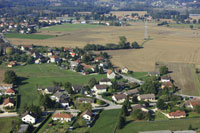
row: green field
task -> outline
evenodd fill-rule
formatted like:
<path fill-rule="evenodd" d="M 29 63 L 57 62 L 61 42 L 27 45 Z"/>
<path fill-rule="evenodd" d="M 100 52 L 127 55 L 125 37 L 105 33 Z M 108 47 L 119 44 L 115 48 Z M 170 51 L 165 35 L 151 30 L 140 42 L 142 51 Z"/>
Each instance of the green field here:
<path fill-rule="evenodd" d="M 133 72 L 133 74 L 128 74 L 131 76 L 137 79 L 144 81 L 149 78 L 148 73 L 149 72 Z"/>
<path fill-rule="evenodd" d="M 16 71 L 16 72 L 19 77 L 23 77 L 22 80 L 21 85 L 19 85 L 19 93 L 21 96 L 20 110 L 23 106 L 25 104 L 30 104 L 32 103 L 37 105 L 38 103 L 39 105 L 39 95 L 37 91 L 37 86 L 42 87 L 46 87 L 51 86 L 53 85 L 53 81 L 62 82 L 70 82 L 73 84 L 87 84 L 89 80 L 93 77 L 94 77 L 98 80 L 99 80 L 106 77 L 106 75 L 82 75 L 78 73 L 67 70 L 60 69 L 59 67 L 54 64 L 45 64 L 37 65 L 39 64 L 35 64 L 31 65 L 23 66 L 18 66 L 12 69 Z"/>
<path fill-rule="evenodd" d="M 173 23 L 175 24 L 169 24 L 169 27 L 176 28 L 190 28 L 190 25 L 193 25 L 194 28 L 200 28 L 200 24 L 177 24 Z"/>
<path fill-rule="evenodd" d="M 57 36 L 53 35 L 45 35 L 31 34 L 26 34 L 12 33 L 7 33 L 9 34 L 5 34 L 5 38 L 12 38 L 27 39 L 35 39 L 42 40 L 55 37 Z"/>
<path fill-rule="evenodd" d="M 90 132 L 93 133 L 112 133 L 114 130 L 116 126 L 116 124 L 120 114 L 120 110 L 108 110 L 104 111 L 100 114 L 99 118 L 95 123 L 91 129 Z"/>
<path fill-rule="evenodd" d="M 96 25 L 86 24 L 70 24 L 64 23 L 66 24 L 52 26 L 43 28 L 40 30 L 53 31 L 61 31 L 59 32 L 67 31 L 71 31 L 80 30 L 88 28 L 93 28 L 100 27 L 100 25 Z"/>
<path fill-rule="evenodd" d="M 16 121 L 17 119 L 17 117 L 9 117 L 5 118 L 0 118 L 0 133 L 10 133 L 10 132 L 12 129 L 12 121 Z"/>
<path fill-rule="evenodd" d="M 173 130 L 171 131 L 180 130 L 187 130 L 190 124 L 191 124 L 194 129 L 196 128 L 200 128 L 200 118 L 193 118 L 189 119 L 184 119 L 168 120 L 160 121 L 144 122 L 132 122 L 126 125 L 122 130 L 118 130 L 117 133 L 138 133 L 140 131 L 144 131 L 161 130 Z"/>

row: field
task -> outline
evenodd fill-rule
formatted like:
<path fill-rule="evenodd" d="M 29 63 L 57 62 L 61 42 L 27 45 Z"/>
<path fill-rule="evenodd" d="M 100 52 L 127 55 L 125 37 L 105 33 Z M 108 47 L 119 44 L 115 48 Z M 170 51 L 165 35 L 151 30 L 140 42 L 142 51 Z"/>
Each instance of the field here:
<path fill-rule="evenodd" d="M 140 131 L 144 131 L 161 130 L 173 130 L 171 131 L 180 130 L 188 130 L 189 125 L 191 124 L 194 129 L 196 128 L 200 128 L 200 118 L 193 118 L 189 119 L 184 119 L 168 120 L 160 121 L 144 122 L 132 122 L 126 125 L 122 130 L 118 130 L 117 133 L 138 133 Z"/>
<path fill-rule="evenodd" d="M 200 96 L 200 84 L 198 79 L 198 75 L 196 73 L 196 68 L 194 64 L 175 63 L 159 63 L 157 64 L 162 64 L 167 66 L 168 68 L 172 73 L 170 74 L 172 78 L 175 82 L 175 85 L 180 89 L 179 93 L 183 94 L 196 96 Z"/>
<path fill-rule="evenodd" d="M 200 38 L 200 29 L 192 30 L 189 28 L 175 28 L 162 26 L 158 27 L 157 24 L 152 22 L 153 23 L 148 23 L 148 34 L 152 39 L 144 44 L 144 49 L 120 50 L 115 50 L 107 51 L 112 57 L 112 63 L 120 67 L 124 67 L 125 66 L 134 71 L 142 72 L 155 71 L 155 62 L 167 62 L 188 63 L 192 63 L 200 66 L 200 44 L 199 46 Z M 83 47 L 88 43 L 102 44 L 111 43 L 118 43 L 119 39 L 119 36 L 126 36 L 128 41 L 137 41 L 141 45 L 144 40 L 144 23 L 140 22 L 133 22 L 131 26 L 124 27 L 104 26 L 97 27 L 93 28 L 89 28 L 78 30 L 62 32 L 60 31 L 50 31 L 44 30 L 37 34 L 58 35 L 58 37 L 43 40 L 29 39 L 19 39 L 10 38 L 11 43 L 18 45 L 21 44 L 31 44 L 49 46 L 79 47 Z"/>
<path fill-rule="evenodd" d="M 8 38 L 12 38 L 27 39 L 33 39 L 42 40 L 55 37 L 57 36 L 53 35 L 44 35 L 30 34 L 25 34 L 13 33 L 9 33 L 4 35 L 6 36 L 4 37 Z"/>
<path fill-rule="evenodd" d="M 45 64 L 39 65 L 33 64 L 35 65 L 19 66 L 12 69 L 15 70 L 18 76 L 21 77 L 21 85 L 19 85 L 19 94 L 21 94 L 21 98 L 20 109 L 26 104 L 32 104 L 30 103 L 37 104 L 39 103 L 39 95 L 37 91 L 37 86 L 40 87 L 46 87 L 51 86 L 53 85 L 53 81 L 62 82 L 71 82 L 72 84 L 76 84 L 80 85 L 83 84 L 87 84 L 89 80 L 93 77 L 94 77 L 98 80 L 105 78 L 105 75 L 89 75 L 85 76 L 78 73 L 61 69 L 57 66 L 53 64 Z"/>
<path fill-rule="evenodd" d="M 128 74 L 131 76 L 137 79 L 144 81 L 149 78 L 148 73 L 146 72 L 133 72 L 133 74 Z"/>
<path fill-rule="evenodd" d="M 120 111 L 121 110 L 106 110 L 108 111 L 103 111 L 100 115 L 98 120 L 97 120 L 93 126 L 90 131 L 92 133 L 109 133 L 114 132 L 114 130 L 116 126 L 117 121 Z"/>
<path fill-rule="evenodd" d="M 0 83 L 3 81 L 4 71 L 3 69 L 0 69 Z"/>
<path fill-rule="evenodd" d="M 193 28 L 200 28 L 200 24 L 177 24 L 173 23 L 175 24 L 169 24 L 169 27 L 171 27 L 175 28 L 173 27 L 178 28 L 190 28 L 191 25 L 193 25 Z"/>
<path fill-rule="evenodd" d="M 10 117 L 6 118 L 0 118 L 0 133 L 10 133 L 10 132 L 12 129 L 12 121 L 18 120 L 17 119 L 17 117 Z"/>

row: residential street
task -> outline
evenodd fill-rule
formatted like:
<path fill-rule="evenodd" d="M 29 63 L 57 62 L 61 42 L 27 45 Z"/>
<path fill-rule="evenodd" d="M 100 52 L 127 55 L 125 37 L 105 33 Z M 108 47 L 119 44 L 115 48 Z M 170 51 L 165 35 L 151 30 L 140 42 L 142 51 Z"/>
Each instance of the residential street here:
<path fill-rule="evenodd" d="M 15 112 L 11 113 L 5 112 L 6 113 L 2 113 L 1 112 L 0 117 L 17 117 L 19 115 Z"/>
<path fill-rule="evenodd" d="M 118 73 L 121 77 L 122 75 L 122 77 L 130 82 L 137 83 L 141 85 L 143 84 L 143 81 L 137 79 L 129 76 L 126 76 L 122 74 Z"/>

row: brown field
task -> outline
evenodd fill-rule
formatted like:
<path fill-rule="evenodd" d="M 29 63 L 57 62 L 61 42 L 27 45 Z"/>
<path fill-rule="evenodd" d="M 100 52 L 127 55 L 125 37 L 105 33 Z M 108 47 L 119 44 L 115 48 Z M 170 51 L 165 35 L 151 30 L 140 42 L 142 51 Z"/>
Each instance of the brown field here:
<path fill-rule="evenodd" d="M 138 13 L 139 16 L 143 16 L 148 13 L 146 12 L 148 11 L 111 11 L 110 13 L 113 15 L 120 16 L 131 15 L 133 13 Z"/>
<path fill-rule="evenodd" d="M 160 65 L 166 65 L 171 73 L 170 74 L 170 75 L 174 81 L 175 85 L 180 89 L 179 92 L 179 93 L 187 95 L 196 96 L 200 96 L 200 84 L 198 79 L 198 75 L 195 72 L 196 68 L 194 64 L 176 63 L 157 63 Z M 160 66 L 157 66 L 157 71 L 159 67 Z"/>
<path fill-rule="evenodd" d="M 154 23 L 149 23 L 148 30 L 148 34 L 153 40 L 146 42 L 143 49 L 131 50 L 126 50 L 106 51 L 113 56 L 112 61 L 115 65 L 121 67 L 125 66 L 134 71 L 153 71 L 155 68 L 155 62 L 167 62 L 188 63 L 192 63 L 200 66 L 200 30 L 192 30 L 188 28 L 183 29 L 177 28 L 159 27 Z M 144 40 L 143 41 L 144 35 L 144 24 L 140 22 L 136 22 L 132 26 L 124 27 L 100 27 L 81 30 L 77 31 L 67 32 L 53 32 L 43 31 L 38 34 L 58 34 L 59 36 L 55 38 L 52 38 L 44 40 L 17 39 L 10 39 L 11 43 L 19 45 L 20 44 L 29 44 L 54 46 L 75 47 L 75 46 L 82 47 L 88 43 L 102 44 L 111 43 L 117 43 L 119 40 L 119 36 L 126 36 L 128 41 L 137 41 L 141 44 Z"/>

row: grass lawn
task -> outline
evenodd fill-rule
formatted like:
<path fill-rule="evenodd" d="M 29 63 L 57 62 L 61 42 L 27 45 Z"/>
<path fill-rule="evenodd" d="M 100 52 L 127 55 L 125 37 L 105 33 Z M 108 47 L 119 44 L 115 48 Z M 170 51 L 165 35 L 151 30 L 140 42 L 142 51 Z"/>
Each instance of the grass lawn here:
<path fill-rule="evenodd" d="M 6 118 L 0 118 L 0 133 L 10 133 L 10 132 L 12 129 L 12 123 L 13 119 L 14 121 L 18 119 L 17 117 L 8 117 Z"/>
<path fill-rule="evenodd" d="M 70 24 L 64 23 L 66 24 L 52 26 L 48 27 L 45 27 L 40 30 L 55 31 L 61 31 L 59 32 L 66 31 L 71 31 L 80 30 L 88 28 L 93 28 L 100 27 L 100 25 L 96 25 L 86 24 Z"/>
<path fill-rule="evenodd" d="M 171 131 L 180 130 L 187 130 L 190 124 L 191 124 L 193 128 L 200 128 L 200 118 L 191 118 L 189 119 L 181 119 L 169 120 L 159 121 L 143 122 L 132 122 L 127 124 L 122 130 L 118 130 L 117 133 L 136 133 L 140 131 L 144 131 L 161 130 L 173 130 Z"/>
<path fill-rule="evenodd" d="M 54 35 L 44 35 L 30 34 L 26 34 L 12 33 L 7 33 L 9 34 L 5 34 L 5 38 L 12 38 L 27 39 L 35 39 L 42 40 L 54 37 L 57 37 Z"/>
<path fill-rule="evenodd" d="M 103 111 L 100 115 L 99 118 L 95 123 L 91 129 L 90 132 L 93 133 L 112 133 L 114 130 L 115 129 L 118 118 L 118 117 L 120 114 L 120 110 L 107 110 Z"/>
<path fill-rule="evenodd" d="M 34 64 L 32 65 L 23 66 L 19 66 L 12 68 L 12 69 L 16 71 L 16 72 L 19 77 L 23 77 L 22 80 L 21 85 L 19 85 L 19 94 L 21 94 L 21 98 L 20 109 L 26 104 L 30 104 L 32 103 L 37 105 L 38 103 L 39 105 L 39 95 L 37 91 L 37 86 L 42 87 L 46 87 L 51 86 L 53 85 L 53 81 L 62 82 L 71 82 L 72 84 L 76 84 L 80 85 L 83 84 L 87 84 L 89 80 L 93 77 L 94 77 L 98 80 L 99 80 L 106 77 L 106 75 L 82 75 L 78 73 L 67 70 L 60 69 L 59 67 L 54 64 L 44 64 L 38 65 L 40 64 Z"/>
<path fill-rule="evenodd" d="M 178 28 L 190 28 L 190 25 L 193 25 L 195 29 L 196 28 L 199 28 L 200 26 L 200 24 L 177 24 L 173 23 L 175 24 L 169 24 L 169 27 Z"/>
<path fill-rule="evenodd" d="M 166 116 L 161 113 L 157 111 L 155 113 L 155 121 L 165 120 L 169 120 Z"/>
<path fill-rule="evenodd" d="M 143 81 L 144 81 L 149 78 L 151 77 L 148 76 L 148 72 L 132 72 L 134 73 L 129 75 L 133 77 L 135 78 Z"/>

